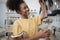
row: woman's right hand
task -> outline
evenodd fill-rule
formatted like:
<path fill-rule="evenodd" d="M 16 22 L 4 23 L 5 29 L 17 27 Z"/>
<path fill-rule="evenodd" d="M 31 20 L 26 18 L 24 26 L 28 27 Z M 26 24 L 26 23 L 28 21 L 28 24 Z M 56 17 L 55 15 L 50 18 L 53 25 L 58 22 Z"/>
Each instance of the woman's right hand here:
<path fill-rule="evenodd" d="M 38 34 L 40 38 L 45 38 L 50 36 L 50 33 L 51 31 L 47 29 L 43 29 L 45 30 L 41 30 Z"/>

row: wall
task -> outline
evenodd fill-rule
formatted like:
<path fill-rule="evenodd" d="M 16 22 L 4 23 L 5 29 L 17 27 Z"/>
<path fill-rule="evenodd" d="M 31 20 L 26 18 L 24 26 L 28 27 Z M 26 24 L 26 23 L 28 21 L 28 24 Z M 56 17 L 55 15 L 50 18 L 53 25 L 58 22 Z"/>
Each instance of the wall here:
<path fill-rule="evenodd" d="M 4 27 L 5 20 L 6 18 L 6 13 L 5 15 L 6 11 L 6 7 L 5 4 L 1 3 L 0 4 L 0 26 Z"/>
<path fill-rule="evenodd" d="M 5 15 L 6 11 L 6 8 L 5 3 L 0 3 L 0 26 L 2 27 L 6 26 L 3 24 L 5 24 L 6 14 Z"/>

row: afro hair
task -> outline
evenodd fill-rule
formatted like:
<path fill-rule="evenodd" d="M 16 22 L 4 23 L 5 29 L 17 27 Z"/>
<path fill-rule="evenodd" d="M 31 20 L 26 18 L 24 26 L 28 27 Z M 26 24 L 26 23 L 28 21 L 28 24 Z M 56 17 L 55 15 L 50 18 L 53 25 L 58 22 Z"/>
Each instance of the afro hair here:
<path fill-rule="evenodd" d="M 9 9 L 14 11 L 15 9 L 15 11 L 20 10 L 19 6 L 21 3 L 25 3 L 24 2 L 23 0 L 7 0 L 6 5 L 8 9 L 9 7 Z"/>

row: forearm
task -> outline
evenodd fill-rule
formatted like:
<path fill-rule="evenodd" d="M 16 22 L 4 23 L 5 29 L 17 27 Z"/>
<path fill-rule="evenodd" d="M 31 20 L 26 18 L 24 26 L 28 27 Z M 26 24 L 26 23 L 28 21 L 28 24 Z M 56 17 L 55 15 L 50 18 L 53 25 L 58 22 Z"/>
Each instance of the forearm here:
<path fill-rule="evenodd" d="M 42 2 L 40 3 L 42 10 L 42 12 L 41 19 L 45 18 L 45 17 L 47 13 L 46 7 Z"/>

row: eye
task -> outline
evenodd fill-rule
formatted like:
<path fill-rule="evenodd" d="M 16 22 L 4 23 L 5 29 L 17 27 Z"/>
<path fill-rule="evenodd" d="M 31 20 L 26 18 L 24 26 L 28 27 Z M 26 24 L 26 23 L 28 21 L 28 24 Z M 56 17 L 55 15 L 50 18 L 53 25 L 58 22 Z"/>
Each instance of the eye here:
<path fill-rule="evenodd" d="M 24 9 L 28 8 L 28 6 L 25 6 Z"/>

